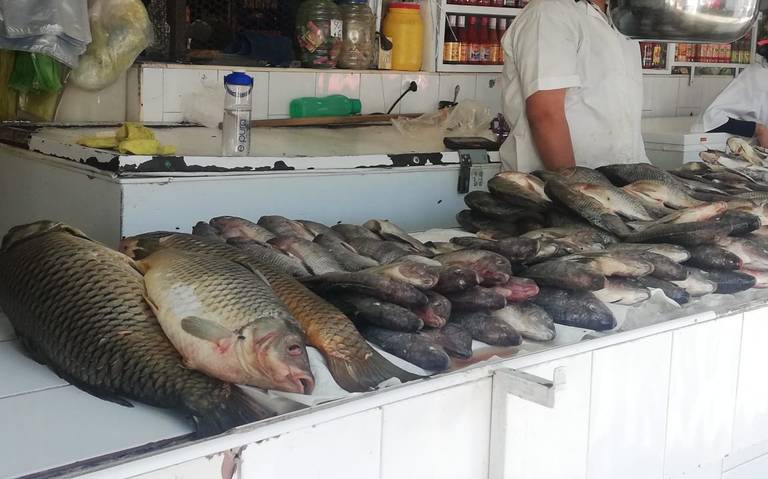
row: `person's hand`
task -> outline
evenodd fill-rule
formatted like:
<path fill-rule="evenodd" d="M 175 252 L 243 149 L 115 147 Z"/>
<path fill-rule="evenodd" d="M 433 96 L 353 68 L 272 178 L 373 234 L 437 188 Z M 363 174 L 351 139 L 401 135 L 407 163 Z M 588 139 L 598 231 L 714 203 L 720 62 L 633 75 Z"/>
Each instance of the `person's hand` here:
<path fill-rule="evenodd" d="M 760 146 L 768 149 L 768 126 L 758 123 L 755 130 L 755 135 L 757 139 Z"/>

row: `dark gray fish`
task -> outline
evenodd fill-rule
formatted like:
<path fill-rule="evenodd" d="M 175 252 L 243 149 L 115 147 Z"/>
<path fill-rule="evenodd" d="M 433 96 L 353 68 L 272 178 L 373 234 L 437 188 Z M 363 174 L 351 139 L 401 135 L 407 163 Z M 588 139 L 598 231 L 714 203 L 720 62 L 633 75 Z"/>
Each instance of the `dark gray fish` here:
<path fill-rule="evenodd" d="M 539 170 L 532 173 L 546 182 L 553 179 L 561 181 L 568 184 L 579 183 L 587 183 L 608 186 L 612 186 L 612 183 L 603 174 L 596 170 L 585 167 L 576 166 L 562 169 L 557 171 Z"/>
<path fill-rule="evenodd" d="M 472 210 L 462 210 L 457 214 L 456 218 L 459 225 L 465 230 L 471 233 L 476 233 L 480 231 L 485 231 L 492 232 L 499 237 L 514 236 L 518 235 L 518 229 L 514 223 L 496 219 L 492 219 Z"/>
<path fill-rule="evenodd" d="M 420 241 L 410 235 L 403 229 L 389 220 L 373 219 L 366 222 L 363 226 L 376 233 L 383 238 L 388 240 L 399 241 L 408 245 L 420 254 L 431 258 L 434 254 L 431 249 L 426 246 Z"/>
<path fill-rule="evenodd" d="M 690 298 L 690 294 L 684 289 L 678 286 L 673 283 L 648 276 L 635 279 L 636 283 L 647 288 L 653 288 L 662 290 L 667 297 L 681 305 L 689 302 Z"/>
<path fill-rule="evenodd" d="M 241 237 L 250 239 L 265 243 L 276 236 L 264 227 L 263 227 L 246 219 L 234 216 L 218 216 L 209 220 L 209 224 L 218 231 L 225 240 L 230 238 Z"/>
<path fill-rule="evenodd" d="M 489 217 L 513 221 L 525 218 L 541 219 L 541 217 L 536 211 L 523 207 L 513 206 L 497 199 L 489 193 L 484 191 L 477 190 L 469 193 L 464 197 L 465 204 L 472 210 Z"/>
<path fill-rule="evenodd" d="M 440 328 L 444 326 L 450 317 L 452 309 L 452 303 L 445 297 L 433 291 L 425 291 L 425 295 L 429 298 L 429 304 L 425 307 L 414 310 L 414 313 L 423 320 L 424 325 L 433 328 Z"/>
<path fill-rule="evenodd" d="M 340 235 L 348 242 L 353 239 L 362 238 L 377 240 L 381 240 L 381 238 L 373 232 L 361 226 L 352 224 L 339 223 L 330 227 L 332 230 Z"/>
<path fill-rule="evenodd" d="M 718 242 L 718 245 L 726 249 L 740 258 L 743 264 L 743 269 L 768 271 L 768 245 L 750 235 L 750 237 L 746 238 L 733 237 L 725 238 Z"/>
<path fill-rule="evenodd" d="M 554 322 L 563 325 L 600 331 L 610 330 L 616 327 L 616 321 L 610 310 L 593 294 L 587 291 L 579 291 L 542 287 L 538 296 L 534 297 L 531 301 L 545 310 L 552 318 Z"/>
<path fill-rule="evenodd" d="M 522 337 L 513 327 L 503 320 L 496 318 L 486 311 L 455 311 L 451 317 L 451 322 L 458 324 L 465 329 L 471 334 L 473 339 L 480 341 L 493 346 L 501 346 L 505 347 L 514 346 L 519 346 L 522 342 Z"/>
<path fill-rule="evenodd" d="M 266 216 L 263 216 L 258 220 L 257 225 L 265 228 L 278 237 L 280 236 L 297 237 L 311 242 L 314 238 L 314 235 L 309 232 L 304 226 L 297 222 L 281 216 L 275 215 L 270 215 Z"/>
<path fill-rule="evenodd" d="M 680 263 L 688 260 L 691 256 L 688 250 L 678 245 L 659 243 L 660 244 L 646 243 L 616 243 L 608 246 L 608 250 L 629 251 L 646 251 L 664 256 L 678 263 Z"/>
<path fill-rule="evenodd" d="M 684 183 L 680 181 L 677 177 L 663 170 L 648 163 L 637 163 L 633 164 L 618 164 L 603 166 L 596 169 L 609 179 L 615 186 L 622 186 L 639 181 L 660 181 L 679 188 L 687 189 Z"/>
<path fill-rule="evenodd" d="M 498 199 L 510 205 L 539 210 L 545 209 L 551 204 L 544 191 L 544 184 L 540 179 L 534 176 L 518 172 L 506 171 L 498 174 L 489 180 L 487 186 L 491 194 Z"/>
<path fill-rule="evenodd" d="M 418 308 L 426 306 L 429 302 L 427 296 L 416 288 L 408 284 L 391 278 L 387 276 L 362 271 L 353 273 L 348 272 L 338 273 L 331 273 L 304 279 L 304 285 L 316 291 L 323 293 L 352 292 L 375 297 L 402 306 L 412 308 Z"/>
<path fill-rule="evenodd" d="M 199 236 L 217 240 L 224 241 L 224 239 L 218 230 L 202 220 L 194 225 L 192 229 L 192 234 Z"/>
<path fill-rule="evenodd" d="M 760 201 L 768 201 L 768 192 L 764 191 L 752 191 L 736 194 L 735 196 L 740 199 L 744 199 Z"/>
<path fill-rule="evenodd" d="M 490 288 L 505 297 L 508 302 L 522 302 L 527 300 L 538 294 L 539 288 L 535 281 L 527 278 L 515 277 L 511 277 L 509 281 L 502 285 L 498 285 Z"/>
<path fill-rule="evenodd" d="M 596 226 L 621 237 L 628 235 L 631 231 L 618 215 L 614 214 L 595 199 L 576 190 L 567 184 L 557 180 L 551 180 L 546 183 L 545 190 L 551 199 L 558 201 L 563 206 L 573 211 Z"/>
<path fill-rule="evenodd" d="M 471 333 L 457 323 L 450 322 L 441 328 L 437 329 L 428 329 L 421 331 L 422 335 L 429 337 L 444 348 L 445 351 L 451 356 L 463 359 L 469 359 L 472 355 L 472 337 Z"/>
<path fill-rule="evenodd" d="M 545 215 L 548 225 L 555 228 L 562 227 L 591 227 L 589 223 L 579 215 L 576 215 L 560 207 L 552 207 L 545 212 Z"/>
<path fill-rule="evenodd" d="M 736 236 L 744 235 L 760 228 L 762 224 L 760 217 L 747 212 L 735 210 L 728 210 L 719 216 L 714 218 L 713 221 L 730 226 L 732 230 L 730 234 Z"/>
<path fill-rule="evenodd" d="M 633 259 L 637 259 L 648 262 L 653 265 L 653 271 L 649 274 L 657 278 L 668 281 L 680 280 L 685 279 L 686 275 L 685 268 L 676 262 L 663 255 L 648 251 L 615 250 L 610 253 L 621 262 L 624 258 Z"/>
<path fill-rule="evenodd" d="M 554 260 L 532 265 L 519 275 L 532 279 L 540 286 L 547 286 L 579 290 L 587 290 L 596 291 L 604 288 L 606 283 L 606 277 L 601 273 L 591 267 L 575 262 Z"/>
<path fill-rule="evenodd" d="M 735 271 L 716 271 L 704 271 L 705 276 L 716 285 L 715 293 L 722 294 L 732 294 L 750 289 L 756 285 L 756 278 L 748 274 Z"/>
<path fill-rule="evenodd" d="M 365 322 L 377 326 L 399 331 L 418 331 L 424 326 L 423 322 L 416 314 L 401 306 L 368 296 L 351 293 L 328 295 L 326 299 L 338 308 L 353 320 Z"/>
<path fill-rule="evenodd" d="M 482 250 L 472 250 L 468 249 L 437 256 L 433 258 L 445 266 L 456 266 L 468 268 L 474 270 L 481 279 L 481 284 L 488 286 L 499 284 L 503 284 L 507 282 L 512 273 L 512 268 L 510 262 L 504 257 L 494 252 Z"/>
<path fill-rule="evenodd" d="M 535 304 L 528 302 L 510 304 L 505 308 L 492 312 L 493 316 L 508 323 L 525 338 L 536 341 L 549 341 L 555 338 L 556 332 L 553 320 L 545 310 Z"/>
<path fill-rule="evenodd" d="M 447 296 L 454 310 L 463 311 L 484 311 L 500 309 L 506 306 L 506 299 L 501 295 L 495 291 L 489 288 L 480 287 L 476 287 L 471 289 L 457 293 L 448 294 Z"/>
<path fill-rule="evenodd" d="M 343 272 L 345 270 L 327 250 L 318 244 L 302 238 L 289 236 L 280 236 L 269 241 L 268 243 L 284 252 L 300 259 L 303 263 L 313 274 L 318 275 L 334 272 Z"/>
<path fill-rule="evenodd" d="M 650 291 L 646 288 L 639 285 L 632 279 L 620 278 L 609 278 L 605 289 L 593 292 L 597 298 L 606 303 L 612 304 L 633 305 L 648 300 L 651 295 Z"/>
<path fill-rule="evenodd" d="M 438 282 L 433 289 L 442 294 L 456 293 L 462 291 L 472 288 L 480 284 L 481 279 L 476 271 L 470 268 L 459 266 L 445 266 L 440 272 Z"/>
<path fill-rule="evenodd" d="M 295 257 L 287 255 L 279 251 L 256 240 L 240 237 L 236 237 L 227 239 L 227 244 L 247 251 L 250 256 L 280 272 L 298 278 L 304 278 L 312 275 L 300 260 Z"/>
<path fill-rule="evenodd" d="M 405 256 L 397 260 L 397 261 L 372 268 L 367 269 L 366 272 L 385 275 L 397 280 L 401 281 L 422 289 L 430 289 L 437 285 L 439 278 L 439 273 L 442 267 L 438 262 L 438 266 L 434 266 L 411 260 L 411 256 Z"/>
<path fill-rule="evenodd" d="M 430 371 L 444 371 L 450 367 L 450 358 L 443 348 L 431 337 L 416 333 L 394 331 L 373 326 L 361 326 L 361 333 L 366 339 L 389 353 L 417 366 Z"/>
<path fill-rule="evenodd" d="M 297 220 L 306 230 L 316 237 L 322 235 L 333 237 L 339 241 L 344 241 L 344 237 L 329 227 L 321 223 L 316 222 L 309 220 Z"/>
<path fill-rule="evenodd" d="M 512 262 L 523 262 L 535 258 L 538 254 L 540 250 L 540 244 L 538 240 L 526 238 L 507 238 L 496 241 L 469 237 L 453 237 L 450 242 L 471 249 L 482 249 L 495 252 L 503 256 Z"/>
<path fill-rule="evenodd" d="M 430 241 L 425 243 L 426 246 L 432 249 L 435 254 L 444 254 L 454 252 L 465 248 L 456 244 L 449 242 L 434 242 Z"/>
<path fill-rule="evenodd" d="M 741 269 L 743 263 L 739 256 L 731 252 L 726 249 L 716 245 L 702 245 L 689 249 L 691 257 L 687 264 L 699 268 L 706 270 L 736 270 Z"/>
<path fill-rule="evenodd" d="M 710 244 L 718 242 L 729 235 L 731 231 L 731 225 L 712 222 L 689 222 L 691 223 L 671 224 L 663 224 L 650 227 L 642 231 L 633 233 L 624 238 L 627 242 L 646 243 L 668 243 L 677 244 L 685 246 L 697 246 L 703 244 Z"/>
<path fill-rule="evenodd" d="M 378 239 L 374 239 L 358 237 L 350 239 L 347 242 L 360 254 L 370 257 L 383 264 L 391 263 L 404 256 L 415 254 L 414 250 L 405 244 Z"/>
<path fill-rule="evenodd" d="M 347 271 L 354 272 L 378 266 L 380 263 L 372 258 L 358 254 L 356 250 L 350 245 L 341 239 L 340 236 L 334 233 L 333 235 L 319 234 L 315 237 L 314 242 L 322 247 L 335 258 L 338 263 Z"/>
<path fill-rule="evenodd" d="M 685 280 L 679 281 L 673 281 L 674 284 L 686 290 L 690 295 L 695 297 L 702 296 L 715 292 L 717 285 L 709 279 L 705 272 L 697 268 L 687 267 L 687 276 Z"/>

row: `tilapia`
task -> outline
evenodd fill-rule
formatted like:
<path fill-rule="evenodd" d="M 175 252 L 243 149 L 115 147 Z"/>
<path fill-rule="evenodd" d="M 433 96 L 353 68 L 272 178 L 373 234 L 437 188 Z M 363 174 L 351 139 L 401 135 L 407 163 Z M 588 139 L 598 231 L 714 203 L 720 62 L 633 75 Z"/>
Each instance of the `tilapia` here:
<path fill-rule="evenodd" d="M 598 201 L 593 198 L 558 180 L 551 180 L 546 183 L 545 190 L 550 198 L 556 200 L 562 205 L 573 211 L 594 225 L 616 235 L 622 237 L 630 233 L 629 229 L 619 217 L 610 210 L 606 208 Z"/>
<path fill-rule="evenodd" d="M 218 230 L 202 220 L 194 225 L 192 229 L 192 234 L 199 236 L 207 237 L 211 239 L 215 239 L 220 241 L 224 241 L 224 239 Z"/>
<path fill-rule="evenodd" d="M 738 137 L 732 137 L 727 140 L 727 145 L 730 151 L 735 154 L 740 156 L 753 165 L 758 166 L 765 166 L 765 163 L 752 146 L 745 139 Z"/>
<path fill-rule="evenodd" d="M 232 216 L 220 216 L 209 219 L 209 224 L 214 228 L 219 231 L 225 240 L 230 238 L 241 237 L 250 239 L 264 243 L 275 237 L 275 234 L 263 227 L 243 218 Z"/>
<path fill-rule="evenodd" d="M 677 209 L 701 206 L 703 202 L 695 199 L 688 195 L 685 187 L 677 187 L 661 181 L 647 181 L 638 181 L 623 187 L 624 191 L 636 197 L 643 197 L 661 203 L 666 206 Z"/>
<path fill-rule="evenodd" d="M 728 202 L 728 210 L 734 210 L 749 213 L 758 217 L 761 221 L 761 225 L 768 225 L 768 202 L 755 202 L 747 200 L 734 200 Z"/>
<path fill-rule="evenodd" d="M 517 330 L 505 321 L 497 318 L 487 311 L 455 311 L 451 317 L 451 322 L 458 324 L 465 329 L 471 334 L 473 339 L 480 341 L 493 346 L 501 346 L 505 347 L 518 346 L 522 343 L 522 338 Z"/>
<path fill-rule="evenodd" d="M 314 235 L 309 232 L 304 226 L 297 222 L 278 215 L 270 215 L 266 216 L 262 216 L 257 222 L 258 226 L 265 228 L 278 237 L 282 236 L 295 237 L 303 239 L 311 242 L 314 238 Z"/>
<path fill-rule="evenodd" d="M 449 242 L 436 242 L 430 241 L 425 243 L 426 246 L 432 249 L 435 254 L 444 254 L 460 250 L 465 248 L 459 245 Z"/>
<path fill-rule="evenodd" d="M 541 219 L 540 213 L 525 207 L 514 206 L 497 199 L 489 193 L 481 190 L 476 190 L 465 195 L 464 200 L 465 204 L 472 210 L 489 217 L 504 220 L 517 220 L 527 218 Z"/>
<path fill-rule="evenodd" d="M 696 268 L 688 267 L 687 270 L 687 279 L 680 281 L 671 281 L 675 285 L 686 290 L 690 296 L 697 297 L 713 293 L 717 286 L 714 282 L 709 280 L 707 276 L 703 271 Z"/>
<path fill-rule="evenodd" d="M 422 335 L 429 337 L 442 347 L 451 356 L 466 359 L 472 357 L 472 336 L 470 332 L 458 324 L 449 322 L 439 329 L 430 329 L 421 331 Z"/>
<path fill-rule="evenodd" d="M 535 258 L 539 254 L 541 246 L 538 240 L 526 238 L 508 238 L 495 241 L 491 240 L 487 240 L 471 237 L 456 237 L 451 239 L 451 242 L 469 249 L 482 249 L 495 252 L 503 256 L 512 262 L 523 262 Z"/>
<path fill-rule="evenodd" d="M 736 271 L 703 271 L 706 278 L 715 283 L 716 286 L 715 293 L 722 294 L 732 294 L 750 289 L 756 285 L 757 280 L 755 277 L 745 273 Z"/>
<path fill-rule="evenodd" d="M 538 178 L 532 175 L 511 171 L 505 171 L 497 174 L 489 180 L 487 186 L 491 194 L 497 198 L 511 205 L 529 208 L 539 209 L 543 209 L 548 207 L 551 202 L 544 191 L 544 183 Z"/>
<path fill-rule="evenodd" d="M 604 289 L 593 292 L 597 298 L 606 303 L 626 305 L 628 306 L 640 303 L 649 299 L 651 295 L 648 289 L 639 285 L 634 281 L 621 278 L 609 278 Z"/>
<path fill-rule="evenodd" d="M 720 215 L 728 209 L 728 204 L 725 202 L 715 202 L 713 203 L 705 204 L 698 206 L 676 211 L 676 212 L 656 220 L 648 222 L 637 222 L 629 224 L 637 230 L 641 230 L 661 224 L 676 224 L 702 221 L 706 221 Z"/>
<path fill-rule="evenodd" d="M 419 262 L 406 260 L 404 257 L 395 262 L 371 268 L 365 270 L 365 272 L 384 275 L 422 289 L 432 289 L 438 282 L 441 266 L 434 267 Z"/>
<path fill-rule="evenodd" d="M 428 303 L 428 299 L 423 292 L 409 284 L 387 276 L 363 271 L 354 273 L 346 272 L 326 274 L 304 279 L 303 283 L 311 289 L 323 293 L 352 292 L 371 296 L 379 299 L 410 308 L 425 307 Z"/>
<path fill-rule="evenodd" d="M 443 328 L 450 317 L 452 309 L 452 303 L 445 297 L 433 291 L 426 291 L 425 294 L 429 299 L 429 303 L 424 307 L 413 310 L 417 316 L 420 317 L 425 325 L 432 328 Z"/>
<path fill-rule="evenodd" d="M 401 306 L 368 296 L 352 293 L 345 293 L 336 295 L 329 295 L 328 300 L 351 318 L 357 320 L 363 321 L 373 325 L 399 331 L 417 331 L 423 327 L 424 323 L 416 314 Z"/>
<path fill-rule="evenodd" d="M 315 240 L 319 235 L 324 235 L 327 237 L 332 237 L 340 241 L 344 241 L 344 237 L 329 227 L 321 223 L 309 220 L 297 220 L 297 222 L 303 226 L 308 232 L 315 236 Z"/>
<path fill-rule="evenodd" d="M 616 328 L 616 321 L 610 310 L 598 299 L 591 292 L 570 290 L 542 287 L 540 293 L 530 301 L 546 311 L 555 323 L 570 326 L 601 331 Z"/>
<path fill-rule="evenodd" d="M 484 311 L 500 309 L 506 306 L 506 300 L 502 295 L 489 288 L 480 287 L 476 287 L 471 289 L 457 293 L 448 294 L 447 296 L 451 303 L 453 310 L 460 311 Z"/>
<path fill-rule="evenodd" d="M 673 283 L 648 276 L 636 279 L 635 282 L 643 287 L 650 288 L 659 289 L 670 299 L 681 305 L 689 302 L 690 298 L 690 294 L 684 289 Z"/>
<path fill-rule="evenodd" d="M 445 266 L 440 272 L 438 282 L 433 289 L 442 294 L 460 292 L 474 287 L 480 284 L 481 279 L 477 272 L 473 269 L 461 266 Z"/>
<path fill-rule="evenodd" d="M 481 284 L 489 286 L 506 283 L 513 272 L 510 262 L 505 257 L 493 252 L 482 250 L 462 250 L 455 252 L 436 256 L 435 259 L 445 266 L 457 266 L 471 269 L 475 271 L 481 280 Z"/>
<path fill-rule="evenodd" d="M 608 245 L 608 250 L 629 251 L 646 251 L 664 256 L 678 263 L 686 261 L 691 257 L 689 251 L 681 246 L 672 244 L 635 243 L 616 243 Z"/>
<path fill-rule="evenodd" d="M 361 326 L 361 332 L 365 338 L 389 353 L 426 370 L 433 371 L 444 371 L 450 367 L 450 358 L 442 347 L 430 337 L 416 333 L 394 331 L 373 326 Z"/>
<path fill-rule="evenodd" d="M 597 170 L 604 175 L 616 186 L 623 186 L 640 181 L 646 181 L 661 182 L 682 189 L 686 187 L 675 176 L 663 170 L 648 163 L 635 163 L 633 164 L 616 164 L 599 167 Z"/>
<path fill-rule="evenodd" d="M 348 242 L 353 239 L 362 238 L 377 240 L 381 240 L 381 238 L 376 234 L 368 229 L 358 225 L 351 224 L 339 223 L 331 227 L 332 230 L 340 235 Z"/>
<path fill-rule="evenodd" d="M 553 320 L 545 310 L 535 304 L 527 302 L 516 304 L 510 304 L 504 308 L 493 312 L 492 316 L 509 324 L 525 338 L 536 341 L 549 341 L 555 338 L 556 332 Z"/>
<path fill-rule="evenodd" d="M 753 165 L 752 163 L 741 157 L 736 155 L 732 155 L 722 151 L 716 150 L 707 150 L 699 153 L 699 158 L 707 164 L 714 165 L 719 165 L 728 168 L 745 168 Z"/>
<path fill-rule="evenodd" d="M 121 241 L 121 251 L 135 259 L 141 259 L 155 251 L 165 248 L 171 248 L 220 256 L 231 260 L 253 265 L 266 277 L 276 294 L 299 323 L 309 345 L 314 346 L 324 357 L 335 381 L 347 391 L 366 391 L 375 387 L 385 380 L 396 377 L 404 381 L 412 380 L 418 377 L 393 365 L 368 345 L 347 316 L 294 279 L 262 263 L 244 251 L 219 242 L 180 233 L 148 233 L 143 235 L 126 238 Z M 355 273 L 331 273 L 336 274 L 359 274 Z"/>
<path fill-rule="evenodd" d="M 642 231 L 633 233 L 625 238 L 628 242 L 668 243 L 677 244 L 684 246 L 697 246 L 703 244 L 710 244 L 715 243 L 721 240 L 731 233 L 731 226 L 726 224 L 711 222 L 689 222 L 691 223 L 673 224 L 666 224 L 650 227 Z"/>
<path fill-rule="evenodd" d="M 533 174 L 539 177 L 546 182 L 552 179 L 559 180 L 569 184 L 578 183 L 585 183 L 608 186 L 613 186 L 608 178 L 597 170 L 585 167 L 575 166 L 576 167 L 564 168 L 557 171 L 539 170 L 533 172 Z"/>
<path fill-rule="evenodd" d="M 363 226 L 373 231 L 383 238 L 390 240 L 399 241 L 407 244 L 420 254 L 430 257 L 433 256 L 433 252 L 420 241 L 410 235 L 397 225 L 388 220 L 373 219 L 366 222 Z"/>
<path fill-rule="evenodd" d="M 652 221 L 653 217 L 648 214 L 643 205 L 638 199 L 621 189 L 614 186 L 598 185 L 586 183 L 576 183 L 571 185 L 572 188 L 600 202 L 604 208 L 613 213 L 628 219 L 633 220 Z"/>
<path fill-rule="evenodd" d="M 739 256 L 722 247 L 715 245 L 702 245 L 690 249 L 691 257 L 687 264 L 692 266 L 706 270 L 716 269 L 717 270 L 737 270 L 742 268 L 742 261 Z"/>
<path fill-rule="evenodd" d="M 480 231 L 491 232 L 495 238 L 515 236 L 518 234 L 518 229 L 514 223 L 487 217 L 477 212 L 470 210 L 462 210 L 456 216 L 457 222 L 462 228 L 471 233 L 476 233 Z"/>
<path fill-rule="evenodd" d="M 90 239 L 82 232 L 61 223 L 42 221 L 12 228 L 3 239 L 0 257 L 0 305 L 12 323 L 20 342 L 38 362 L 45 364 L 70 383 L 96 396 L 130 406 L 124 398 L 166 408 L 177 409 L 194 416 L 199 436 L 218 434 L 236 426 L 259 420 L 273 414 L 256 404 L 236 386 L 184 367 L 182 358 L 165 335 L 144 298 L 146 292 L 142 276 L 128 258 Z M 218 240 L 206 240 L 224 247 Z"/>
<path fill-rule="evenodd" d="M 728 210 L 712 220 L 718 223 L 728 225 L 731 229 L 731 235 L 738 236 L 747 234 L 758 229 L 762 226 L 762 220 L 757 216 L 747 212 L 735 210 Z"/>
<path fill-rule="evenodd" d="M 240 237 L 235 237 L 227 240 L 227 244 L 245 250 L 250 255 L 261 262 L 270 266 L 279 272 L 298 278 L 302 278 L 311 276 L 311 274 L 300 260 L 293 256 L 289 256 L 256 240 Z"/>
<path fill-rule="evenodd" d="M 508 302 L 523 302 L 537 295 L 539 291 L 539 288 L 535 281 L 527 278 L 515 277 L 511 277 L 507 283 L 490 288 L 505 297 Z"/>
<path fill-rule="evenodd" d="M 556 262 L 573 262 L 587 267 L 605 276 L 634 277 L 639 277 L 654 273 L 654 268 L 653 263 L 641 257 L 645 253 L 636 253 L 615 251 L 613 252 L 587 253 L 566 256 L 558 259 Z M 555 278 L 555 281 L 560 281 L 560 278 Z M 589 288 L 575 288 L 578 289 L 591 289 Z"/>
<path fill-rule="evenodd" d="M 314 242 L 326 250 L 342 267 L 346 271 L 354 272 L 373 267 L 379 266 L 380 263 L 372 258 L 358 254 L 356 250 L 351 245 L 340 239 L 340 237 L 334 233 L 334 235 L 319 234 L 315 237 Z"/>
<path fill-rule="evenodd" d="M 275 295 L 268 282 L 257 269 L 216 256 L 169 250 L 160 250 L 137 263 L 144 272 L 148 301 L 166 335 L 182 356 L 186 367 L 197 370 L 224 381 L 270 389 L 309 394 L 313 390 L 314 382 L 302 334 L 296 321 Z"/>
<path fill-rule="evenodd" d="M 279 236 L 269 241 L 269 244 L 282 251 L 301 260 L 310 272 L 316 275 L 320 275 L 333 272 L 341 272 L 345 271 L 342 265 L 324 248 L 318 244 L 306 239 L 293 236 Z"/>
<path fill-rule="evenodd" d="M 751 270 L 747 269 L 742 269 L 741 272 L 748 275 L 753 277 L 755 279 L 755 283 L 753 286 L 753 288 L 763 289 L 768 287 L 768 272 L 764 271 Z"/>
<path fill-rule="evenodd" d="M 547 228 L 528 232 L 521 236 L 525 238 L 552 240 L 565 240 L 591 247 L 594 245 L 606 245 L 618 242 L 617 238 L 611 234 L 594 227 L 588 226 L 574 226 L 570 227 L 565 227 Z"/>
<path fill-rule="evenodd" d="M 374 239 L 358 237 L 349 239 L 348 242 L 358 253 L 374 259 L 380 263 L 384 264 L 393 262 L 404 256 L 413 254 L 415 252 L 411 247 L 404 244 L 378 239 Z"/>
<path fill-rule="evenodd" d="M 571 261 L 565 261 L 553 260 L 531 266 L 524 271 L 521 276 L 532 279 L 541 287 L 547 286 L 578 290 L 591 290 L 593 291 L 605 288 L 606 276 L 592 267 Z"/>
<path fill-rule="evenodd" d="M 642 272 L 642 263 L 646 263 L 652 266 L 651 270 L 649 274 L 660 279 L 669 281 L 674 280 L 683 280 L 686 276 L 685 268 L 676 262 L 663 255 L 657 254 L 650 251 L 616 250 L 612 250 L 605 253 L 615 260 L 624 264 L 628 271 L 622 274 L 614 274 L 611 276 L 639 277 L 646 276 L 643 274 L 631 274 Z M 634 261 L 640 261 L 641 265 L 630 268 Z"/>
<path fill-rule="evenodd" d="M 762 244 L 751 239 L 745 238 L 728 237 L 721 240 L 717 243 L 719 246 L 738 256 L 742 263 L 742 268 L 751 270 L 768 271 L 768 248 Z"/>

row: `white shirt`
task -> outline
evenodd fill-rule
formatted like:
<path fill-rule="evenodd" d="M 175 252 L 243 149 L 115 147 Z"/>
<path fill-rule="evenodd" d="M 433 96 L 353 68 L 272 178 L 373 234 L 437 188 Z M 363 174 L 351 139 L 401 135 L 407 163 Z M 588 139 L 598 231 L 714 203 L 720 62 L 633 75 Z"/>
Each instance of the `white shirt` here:
<path fill-rule="evenodd" d="M 731 118 L 739 120 L 756 122 L 764 125 L 768 124 L 768 62 L 761 57 L 760 61 L 749 66 L 730 83 L 704 112 L 692 130 L 698 132 L 705 132 L 719 127 L 727 122 Z"/>
<path fill-rule="evenodd" d="M 505 168 L 525 172 L 543 168 L 533 141 L 525 111 L 525 100 L 538 90 L 566 89 L 565 110 L 577 165 L 591 167 L 615 163 L 648 162 L 641 135 L 642 79 L 641 62 L 638 42 L 629 40 L 614 28 L 605 14 L 585 0 L 533 0 L 513 22 L 501 41 L 506 56 L 503 79 L 503 112 L 511 128 L 510 136 L 502 146 L 501 155 Z"/>

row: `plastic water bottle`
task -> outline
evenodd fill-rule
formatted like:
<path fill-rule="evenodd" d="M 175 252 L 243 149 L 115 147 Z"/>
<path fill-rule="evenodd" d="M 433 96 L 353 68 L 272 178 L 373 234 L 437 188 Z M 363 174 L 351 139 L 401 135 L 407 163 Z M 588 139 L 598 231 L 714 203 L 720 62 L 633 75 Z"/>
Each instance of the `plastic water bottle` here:
<path fill-rule="evenodd" d="M 224 76 L 225 95 L 222 134 L 222 156 L 248 156 L 250 151 L 250 129 L 252 102 L 253 78 L 242 72 L 235 72 Z"/>

